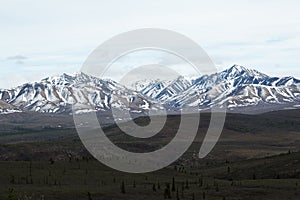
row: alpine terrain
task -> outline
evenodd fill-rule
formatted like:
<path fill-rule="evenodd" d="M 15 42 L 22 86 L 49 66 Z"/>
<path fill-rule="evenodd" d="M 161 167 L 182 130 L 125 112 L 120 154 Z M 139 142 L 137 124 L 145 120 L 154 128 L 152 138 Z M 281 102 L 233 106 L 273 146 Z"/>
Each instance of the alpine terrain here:
<path fill-rule="evenodd" d="M 74 75 L 63 74 L 59 76 L 46 78 L 38 82 L 32 83 L 26 83 L 20 86 L 10 89 L 4 89 L 0 90 L 0 113 L 5 114 L 13 112 L 30 111 L 44 113 L 60 113 L 71 114 L 73 105 L 75 113 L 80 113 L 96 111 L 105 111 L 115 108 L 132 112 L 146 112 L 150 109 L 155 110 L 159 110 L 164 107 L 170 110 L 180 110 L 181 108 L 196 107 L 203 112 L 212 108 L 225 107 L 231 112 L 240 112 L 253 113 L 296 108 L 300 106 L 300 81 L 292 77 L 271 77 L 255 70 L 247 69 L 239 65 L 235 65 L 230 68 L 221 72 L 209 75 L 205 75 L 195 79 L 191 80 L 181 76 L 172 81 L 156 80 L 143 80 L 136 82 L 133 86 L 132 90 L 112 80 L 104 80 L 89 76 L 83 73 L 77 73 Z"/>

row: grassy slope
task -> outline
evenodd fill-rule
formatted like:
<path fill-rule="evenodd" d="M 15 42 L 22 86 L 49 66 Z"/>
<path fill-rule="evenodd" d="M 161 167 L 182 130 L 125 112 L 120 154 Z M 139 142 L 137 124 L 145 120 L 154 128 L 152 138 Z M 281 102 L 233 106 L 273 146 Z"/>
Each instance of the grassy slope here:
<path fill-rule="evenodd" d="M 300 111 L 287 111 L 253 116 L 249 115 L 229 114 L 220 140 L 212 152 L 204 159 L 200 160 L 195 155 L 199 149 L 209 121 L 209 114 L 204 114 L 199 129 L 199 133 L 194 143 L 185 155 L 171 166 L 156 172 L 145 174 L 135 175 L 118 172 L 107 167 L 92 159 L 79 140 L 71 123 L 63 128 L 41 128 L 42 120 L 37 125 L 27 124 L 25 130 L 12 130 L 13 134 L 5 134 L 10 130 L 7 126 L 3 128 L 0 149 L 1 153 L 0 158 L 0 199 L 7 199 L 9 192 L 9 188 L 13 188 L 15 196 L 25 200 L 25 195 L 30 196 L 34 195 L 33 199 L 41 199 L 42 195 L 46 199 L 88 199 L 88 191 L 93 199 L 162 199 L 166 183 L 171 183 L 174 176 L 180 199 L 192 199 L 193 192 L 197 199 L 203 199 L 203 192 L 207 199 L 298 199 L 300 188 L 300 155 L 299 151 Z M 167 143 L 172 137 L 180 120 L 178 116 L 171 116 L 162 133 L 148 141 L 146 147 L 135 143 L 144 143 L 144 140 L 133 140 L 122 134 L 116 126 L 107 127 L 106 132 L 113 141 L 123 148 L 137 150 L 142 147 L 151 150 Z M 126 193 L 122 194 L 120 188 L 122 181 L 124 181 Z M 140 118 L 137 123 L 146 123 L 148 119 Z M 176 192 L 172 192 L 172 198 L 176 199 Z M 68 154 L 72 154 L 72 159 L 69 163 Z M 49 161 L 50 157 L 55 161 L 52 165 Z M 153 183 L 158 191 L 153 192 Z M 19 119 L 19 125 L 23 127 L 21 121 L 24 119 Z M 189 187 L 185 187 L 188 179 Z M 160 182 L 161 190 L 157 189 Z M 13 124 L 7 120 L 6 124 Z"/>

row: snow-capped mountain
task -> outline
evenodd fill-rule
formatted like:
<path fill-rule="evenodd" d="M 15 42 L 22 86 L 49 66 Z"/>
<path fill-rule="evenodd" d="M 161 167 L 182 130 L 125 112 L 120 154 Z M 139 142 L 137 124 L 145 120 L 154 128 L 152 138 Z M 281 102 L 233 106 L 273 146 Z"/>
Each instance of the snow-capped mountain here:
<path fill-rule="evenodd" d="M 80 73 L 73 75 L 64 74 L 60 76 L 50 77 L 34 83 L 27 83 L 21 86 L 8 90 L 0 90 L 0 100 L 17 107 L 22 110 L 49 113 L 71 113 L 73 104 L 76 109 L 76 112 L 85 112 L 101 110 L 110 110 L 112 107 L 121 109 L 125 109 L 133 111 L 144 111 L 153 108 L 159 108 L 161 105 L 155 105 L 155 102 L 152 102 L 139 93 L 128 89 L 121 85 L 111 80 L 103 80 Z"/>
<path fill-rule="evenodd" d="M 80 113 L 94 111 L 108 111 L 112 108 L 117 108 L 121 110 L 128 110 L 134 112 L 146 112 L 150 109 L 155 110 L 159 110 L 164 107 L 170 110 L 177 110 L 182 108 L 195 107 L 201 110 L 207 110 L 217 107 L 226 107 L 229 111 L 236 112 L 262 112 L 282 109 L 299 107 L 300 103 L 300 81 L 292 77 L 272 77 L 254 70 L 247 69 L 241 66 L 235 65 L 230 68 L 221 72 L 200 77 L 193 80 L 189 80 L 181 76 L 174 80 L 144 80 L 136 82 L 131 87 L 135 89 L 129 89 L 122 85 L 111 80 L 102 80 L 82 73 L 78 73 L 74 75 L 63 74 L 59 76 L 49 77 L 34 83 L 27 83 L 12 89 L 0 90 L 0 113 L 4 113 L 24 111 L 30 111 L 46 113 L 72 113 L 72 106 L 74 106 L 76 113 Z"/>
<path fill-rule="evenodd" d="M 157 88 L 157 83 L 151 84 L 140 90 L 141 93 L 155 99 L 160 100 L 169 107 L 177 108 L 188 107 L 199 107 L 200 110 L 206 110 L 215 107 L 226 107 L 230 110 L 239 110 L 244 109 L 265 111 L 269 109 L 280 109 L 300 104 L 300 81 L 292 77 L 283 77 L 285 78 L 272 77 L 254 70 L 247 69 L 241 66 L 235 65 L 224 71 L 210 75 L 206 75 L 193 80 L 190 84 L 181 77 L 173 82 L 174 83 L 164 87 L 163 83 L 158 86 L 160 90 L 148 94 L 149 88 Z M 179 89 L 174 92 L 168 92 L 170 88 L 173 84 L 180 85 Z"/>
<path fill-rule="evenodd" d="M 147 96 L 157 100 L 163 104 L 171 98 L 175 96 L 180 94 L 191 86 L 191 82 L 180 75 L 177 79 L 171 81 L 169 80 L 166 81 L 162 80 L 149 81 L 148 80 L 149 84 L 139 90 L 138 91 Z"/>

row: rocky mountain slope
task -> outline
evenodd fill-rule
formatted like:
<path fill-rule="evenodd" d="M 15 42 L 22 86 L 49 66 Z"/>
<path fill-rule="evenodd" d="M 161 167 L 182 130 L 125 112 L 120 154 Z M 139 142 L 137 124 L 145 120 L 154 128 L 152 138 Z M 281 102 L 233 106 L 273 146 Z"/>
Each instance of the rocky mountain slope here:
<path fill-rule="evenodd" d="M 0 90 L 0 112 L 5 113 L 12 111 L 31 111 L 45 113 L 72 113 L 72 106 L 74 106 L 74 111 L 77 113 L 96 111 L 105 111 L 115 108 L 122 110 L 128 110 L 132 112 L 147 112 L 149 109 L 158 110 L 166 107 L 171 110 L 176 110 L 189 107 L 196 107 L 200 110 L 207 110 L 217 107 L 225 107 L 232 112 L 262 112 L 285 109 L 297 108 L 300 104 L 300 81 L 292 77 L 285 77 L 281 78 L 268 76 L 255 70 L 247 69 L 241 66 L 235 65 L 230 68 L 221 72 L 209 75 L 205 75 L 193 80 L 189 80 L 181 76 L 172 81 L 156 80 L 143 80 L 136 82 L 133 86 L 134 89 L 129 89 L 111 80 L 103 80 L 80 73 L 73 75 L 64 74 L 59 76 L 45 78 L 39 82 L 31 83 L 27 83 L 15 88 L 11 89 Z"/>
<path fill-rule="evenodd" d="M 72 106 L 74 106 L 76 112 L 85 112 L 101 110 L 109 110 L 113 107 L 116 108 L 139 112 L 150 108 L 157 109 L 161 107 L 159 104 L 155 105 L 155 102 L 152 102 L 136 91 L 130 90 L 119 84 L 111 80 L 102 80 L 80 73 L 73 75 L 62 74 L 61 76 L 45 78 L 39 82 L 31 83 L 27 83 L 15 88 L 7 90 L 0 90 L 0 100 L 1 100 L 22 110 L 27 111 L 31 111 L 45 113 L 72 113 Z"/>
<path fill-rule="evenodd" d="M 177 108 L 198 106 L 200 110 L 207 110 L 214 107 L 227 107 L 230 111 L 255 110 L 272 110 L 297 107 L 300 103 L 300 81 L 292 77 L 283 77 L 285 78 L 272 77 L 254 70 L 247 69 L 241 66 L 235 65 L 224 71 L 210 75 L 205 75 L 190 82 L 181 77 L 168 84 L 161 82 L 152 83 L 139 91 L 145 95 L 160 101 L 170 107 Z"/>

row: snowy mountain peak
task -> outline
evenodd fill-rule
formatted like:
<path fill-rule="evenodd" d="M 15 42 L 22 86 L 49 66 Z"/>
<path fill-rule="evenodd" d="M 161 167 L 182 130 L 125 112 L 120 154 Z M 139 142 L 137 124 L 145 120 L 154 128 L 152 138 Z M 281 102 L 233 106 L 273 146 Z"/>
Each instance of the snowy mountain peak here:
<path fill-rule="evenodd" d="M 247 71 L 247 69 L 245 67 L 235 64 L 230 68 L 229 67 L 229 71 L 235 71 L 233 70 L 240 72 Z"/>
<path fill-rule="evenodd" d="M 218 73 L 203 76 L 191 81 L 182 76 L 177 77 L 173 80 L 142 80 L 133 84 L 131 89 L 111 80 L 105 80 L 90 76 L 83 73 L 77 73 L 73 75 L 67 74 L 45 78 L 39 82 L 31 83 L 27 83 L 15 88 L 7 90 L 0 90 L 0 112 L 25 111 L 43 112 L 50 113 L 71 113 L 74 106 L 77 108 L 76 113 L 104 110 L 105 111 L 115 108 L 137 112 L 142 112 L 152 109 L 158 110 L 164 107 L 170 110 L 177 110 L 184 107 L 196 107 L 201 110 L 206 110 L 216 107 L 226 107 L 232 111 L 241 110 L 268 110 L 300 105 L 300 81 L 292 77 L 285 77 L 281 78 L 268 76 L 255 70 L 245 68 L 239 65 L 234 65 L 228 69 Z"/>
<path fill-rule="evenodd" d="M 274 109 L 274 107 L 281 107 L 285 105 L 296 104 L 300 104 L 300 81 L 292 77 L 279 78 L 275 77 L 270 77 L 263 73 L 238 65 L 234 65 L 226 70 L 210 75 L 205 75 L 194 80 L 189 84 L 188 82 L 182 84 L 181 80 L 185 80 L 181 77 L 173 81 L 174 85 L 170 84 L 164 88 L 159 90 L 156 94 L 151 93 L 151 97 L 156 99 L 171 107 L 179 108 L 184 107 L 199 107 L 200 110 L 206 110 L 215 107 L 228 107 L 230 110 L 235 109 L 241 109 L 252 108 L 253 110 Z M 176 87 L 176 91 L 171 85 Z M 148 96 L 148 92 L 143 94 Z M 145 90 L 141 90 L 142 94 Z"/>
<path fill-rule="evenodd" d="M 141 93 L 151 98 L 158 100 L 163 103 L 170 98 L 177 95 L 178 94 L 187 89 L 191 86 L 191 81 L 187 80 L 186 78 L 182 76 L 178 76 L 176 79 L 172 80 L 168 80 L 160 81 L 162 80 L 151 81 L 147 83 L 147 85 L 139 90 Z"/>
<path fill-rule="evenodd" d="M 78 73 L 73 75 L 64 74 L 43 79 L 39 82 L 31 83 L 27 83 L 15 88 L 8 90 L 0 90 L 0 99 L 23 110 L 30 111 L 50 113 L 72 113 L 72 107 L 76 107 L 76 113 L 103 110 L 109 110 L 113 107 L 115 108 L 141 112 L 148 110 L 152 108 L 159 109 L 162 105 L 155 105 L 156 103 L 149 100 L 142 95 L 119 84 L 113 81 L 99 79 L 82 73 Z"/>
<path fill-rule="evenodd" d="M 64 73 L 60 75 L 48 77 L 41 80 L 43 81 L 40 82 L 51 83 L 49 84 L 60 85 L 69 85 L 73 84 L 77 82 L 89 81 L 91 78 L 87 75 L 81 72 L 78 72 L 74 74 L 70 74 Z"/>
<path fill-rule="evenodd" d="M 226 70 L 225 70 L 219 74 L 225 78 L 230 79 L 234 78 L 247 77 L 254 77 L 259 79 L 263 78 L 267 78 L 268 77 L 267 75 L 252 69 L 248 69 L 242 66 L 238 65 L 233 65 L 233 66 Z"/>

